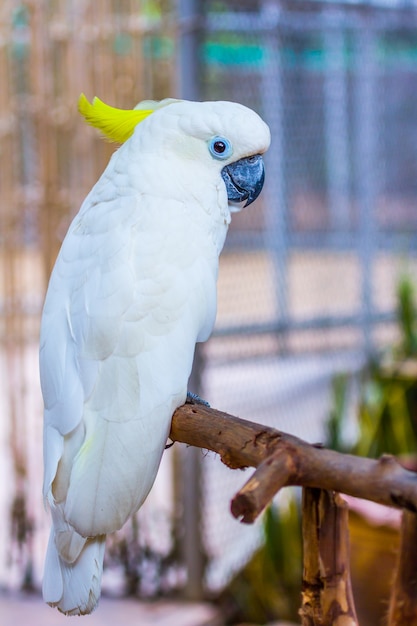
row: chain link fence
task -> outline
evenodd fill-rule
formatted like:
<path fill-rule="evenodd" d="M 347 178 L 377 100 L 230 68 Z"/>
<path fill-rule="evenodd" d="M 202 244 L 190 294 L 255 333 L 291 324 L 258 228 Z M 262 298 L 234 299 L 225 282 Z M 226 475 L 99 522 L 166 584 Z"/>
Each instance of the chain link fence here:
<path fill-rule="evenodd" d="M 331 382 L 337 372 L 356 373 L 370 356 L 388 346 L 395 336 L 396 284 L 401 272 L 415 272 L 416 232 L 417 116 L 416 112 L 417 62 L 416 10 L 409 8 L 308 2 L 265 2 L 255 4 L 206 2 L 205 26 L 199 33 L 199 90 L 202 98 L 238 100 L 258 110 L 269 123 L 273 140 L 266 158 L 267 175 L 264 193 L 256 206 L 234 217 L 222 260 L 219 283 L 219 312 L 215 335 L 202 350 L 205 360 L 203 394 L 215 407 L 295 433 L 310 441 L 324 441 L 324 426 L 331 408 Z M 261 525 L 243 529 L 227 516 L 229 499 L 245 480 L 210 459 L 204 459 L 203 537 L 208 554 L 207 583 L 219 589 L 242 564 L 262 538 Z"/>

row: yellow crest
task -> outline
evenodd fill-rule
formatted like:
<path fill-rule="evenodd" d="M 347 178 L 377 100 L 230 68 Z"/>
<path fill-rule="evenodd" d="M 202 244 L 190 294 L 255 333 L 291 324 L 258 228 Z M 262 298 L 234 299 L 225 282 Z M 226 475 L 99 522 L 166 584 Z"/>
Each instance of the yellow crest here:
<path fill-rule="evenodd" d="M 133 134 L 135 127 L 147 117 L 153 113 L 154 109 L 141 109 L 125 110 L 112 107 L 103 102 L 96 96 L 90 104 L 85 95 L 81 94 L 78 103 L 78 110 L 85 119 L 88 124 L 99 129 L 111 142 L 123 143 Z"/>

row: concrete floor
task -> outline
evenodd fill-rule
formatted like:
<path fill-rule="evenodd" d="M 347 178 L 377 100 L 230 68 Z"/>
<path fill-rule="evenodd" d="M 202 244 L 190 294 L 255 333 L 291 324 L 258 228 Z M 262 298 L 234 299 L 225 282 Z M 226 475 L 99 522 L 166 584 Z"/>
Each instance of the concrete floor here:
<path fill-rule="evenodd" d="M 166 601 L 167 600 L 145 603 L 132 599 L 117 599 L 101 598 L 99 606 L 93 614 L 83 617 L 81 622 L 72 620 L 44 604 L 40 596 L 35 594 L 0 594 L 0 626 L 70 626 L 74 623 L 89 626 L 113 626 L 117 624 L 128 626 L 223 626 L 223 622 L 216 608 L 209 604 Z M 268 626 L 297 626 L 287 622 L 277 622 Z M 256 626 L 253 624 L 242 624 L 238 626 Z"/>
<path fill-rule="evenodd" d="M 113 626 L 118 623 L 127 626 L 181 626 L 221 626 L 217 610 L 209 604 L 181 603 L 170 601 L 162 601 L 145 603 L 132 599 L 116 599 L 102 598 L 97 609 L 92 615 L 82 617 L 82 622 L 76 620 L 76 624 L 88 626 Z M 40 596 L 35 594 L 0 594 L 0 626 L 61 626 L 74 624 L 72 620 L 44 604 Z"/>

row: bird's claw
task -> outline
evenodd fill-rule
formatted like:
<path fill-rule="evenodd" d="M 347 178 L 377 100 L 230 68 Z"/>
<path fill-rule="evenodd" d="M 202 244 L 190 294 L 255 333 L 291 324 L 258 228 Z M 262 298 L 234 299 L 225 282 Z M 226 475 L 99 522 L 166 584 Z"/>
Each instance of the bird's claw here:
<path fill-rule="evenodd" d="M 186 403 L 189 404 L 195 404 L 205 406 L 209 408 L 210 408 L 210 404 L 206 401 L 201 398 L 196 394 L 189 391 L 187 392 Z"/>

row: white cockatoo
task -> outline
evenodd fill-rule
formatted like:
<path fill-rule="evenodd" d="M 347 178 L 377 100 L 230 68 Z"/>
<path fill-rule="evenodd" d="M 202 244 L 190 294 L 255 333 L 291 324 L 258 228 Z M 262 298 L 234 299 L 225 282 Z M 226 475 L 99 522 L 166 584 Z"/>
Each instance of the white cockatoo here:
<path fill-rule="evenodd" d="M 52 526 L 45 564 L 43 591 L 45 601 L 68 615 L 91 613 L 99 598 L 106 534 L 121 528 L 143 503 L 153 483 L 170 430 L 173 411 L 185 402 L 196 343 L 208 339 L 215 321 L 218 262 L 233 211 L 249 204 L 260 194 L 264 178 L 262 155 L 271 141 L 268 127 L 254 111 L 232 102 L 148 101 L 129 111 L 111 108 L 96 98 L 91 105 L 83 95 L 78 106 L 88 122 L 121 145 L 71 223 L 51 276 L 42 318 L 40 349 L 40 369 L 44 406 L 44 496 L 51 510 Z"/>

